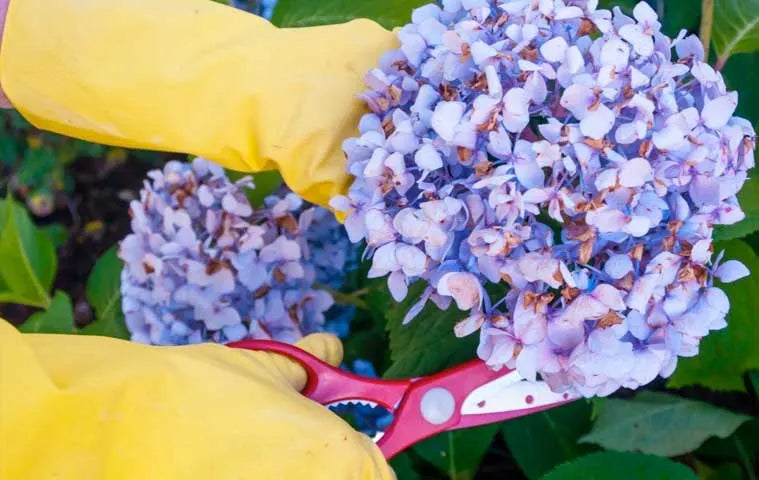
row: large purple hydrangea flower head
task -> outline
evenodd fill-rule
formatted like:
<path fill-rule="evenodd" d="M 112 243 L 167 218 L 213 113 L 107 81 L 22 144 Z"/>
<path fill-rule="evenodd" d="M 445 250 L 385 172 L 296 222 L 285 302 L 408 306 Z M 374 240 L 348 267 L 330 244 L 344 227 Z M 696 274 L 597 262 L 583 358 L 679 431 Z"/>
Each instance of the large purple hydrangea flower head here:
<path fill-rule="evenodd" d="M 153 344 L 182 344 L 206 341 L 224 342 L 250 338 L 274 339 L 291 343 L 306 334 L 323 330 L 326 312 L 334 304 L 331 294 L 313 287 L 317 274 L 306 233 L 322 209 L 304 205 L 300 197 L 291 193 L 268 197 L 264 208 L 252 209 L 245 195 L 245 190 L 254 186 L 249 176 L 232 183 L 220 167 L 202 159 L 195 159 L 192 163 L 170 162 L 163 169 L 150 172 L 139 200 L 131 202 L 132 232 L 122 241 L 119 255 L 125 262 L 122 278 L 123 311 L 133 340 Z"/>
<path fill-rule="evenodd" d="M 721 74 L 705 63 L 703 47 L 696 37 L 682 34 L 673 40 L 662 34 L 656 12 L 641 2 L 630 16 L 597 8 L 597 0 L 446 0 L 414 10 L 411 23 L 399 31 L 400 48 L 386 54 L 366 78 L 369 90 L 362 95 L 372 112 L 360 120 L 360 136 L 344 142 L 349 172 L 356 177 L 347 196 L 333 198 L 332 207 L 348 213 L 345 224 L 352 241 L 366 240 L 373 263 L 369 276 L 385 276 L 396 301 L 407 296 L 409 282 L 421 280 L 428 286 L 405 320 L 410 321 L 430 299 L 444 310 L 452 303 L 469 314 L 454 328 L 458 336 L 480 331 L 479 356 L 491 365 L 515 367 L 528 379 L 540 374 L 555 390 L 573 389 L 585 395 L 606 395 L 621 387 L 635 388 L 673 372 L 678 356 L 693 356 L 709 330 L 723 328 L 730 303 L 723 291 L 713 285 L 715 277 L 728 282 L 749 273 L 742 264 L 713 255 L 712 234 L 715 226 L 735 223 L 745 217 L 735 197 L 754 164 L 755 133 L 748 121 L 733 116 L 738 95 L 727 90 Z M 507 294 L 486 294 L 487 283 L 507 285 Z"/>

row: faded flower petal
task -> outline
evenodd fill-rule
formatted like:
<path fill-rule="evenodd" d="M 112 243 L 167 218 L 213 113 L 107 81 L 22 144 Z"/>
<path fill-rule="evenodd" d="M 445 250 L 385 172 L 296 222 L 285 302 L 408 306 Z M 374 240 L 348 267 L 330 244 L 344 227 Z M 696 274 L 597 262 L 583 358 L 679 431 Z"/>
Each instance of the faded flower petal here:
<path fill-rule="evenodd" d="M 451 272 L 442 276 L 438 282 L 437 286 L 437 290 L 439 294 L 453 297 L 457 305 L 460 310 L 469 310 L 480 304 L 482 300 L 482 296 L 481 287 L 477 277 L 469 273 L 457 272 Z"/>

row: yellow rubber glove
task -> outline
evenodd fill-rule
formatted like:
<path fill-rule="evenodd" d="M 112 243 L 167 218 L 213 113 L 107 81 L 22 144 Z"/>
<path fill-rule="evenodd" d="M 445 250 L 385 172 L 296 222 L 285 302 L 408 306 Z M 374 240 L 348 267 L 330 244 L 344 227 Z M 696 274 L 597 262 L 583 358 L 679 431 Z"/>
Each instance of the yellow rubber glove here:
<path fill-rule="evenodd" d="M 244 171 L 280 169 L 287 184 L 306 199 L 323 205 L 348 186 L 341 141 L 357 133 L 358 120 L 366 108 L 355 96 L 364 89 L 364 74 L 376 65 L 382 53 L 397 45 L 394 35 L 370 20 L 359 20 L 340 25 L 295 29 L 278 29 L 259 17 L 206 0 L 10 0 L 0 59 L 0 83 L 15 107 L 36 126 L 75 137 L 115 145 L 188 153 L 205 157 L 233 169 Z"/>
<path fill-rule="evenodd" d="M 305 373 L 300 367 L 279 355 L 237 350 L 214 344 L 179 347 L 155 347 L 99 337 L 56 335 L 23 335 L 0 319 L 0 477 L 4 479 L 228 479 L 387 479 L 394 478 L 377 447 L 364 435 L 355 431 L 338 417 L 298 393 L 305 383 Z M 339 363 L 343 352 L 337 338 L 319 333 L 306 338 L 298 345 L 333 364 Z"/>

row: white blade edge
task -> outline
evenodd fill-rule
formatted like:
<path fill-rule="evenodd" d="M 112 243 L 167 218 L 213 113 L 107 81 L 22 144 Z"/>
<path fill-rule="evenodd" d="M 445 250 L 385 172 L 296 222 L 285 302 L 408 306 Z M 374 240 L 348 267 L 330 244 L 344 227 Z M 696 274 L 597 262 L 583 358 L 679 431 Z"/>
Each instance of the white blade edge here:
<path fill-rule="evenodd" d="M 564 393 L 558 393 L 552 392 L 546 383 L 542 381 L 530 382 L 521 377 L 516 370 L 507 374 L 477 388 L 470 393 L 464 401 L 461 408 L 461 415 L 497 413 L 539 407 L 572 400 L 580 397 L 570 392 Z"/>

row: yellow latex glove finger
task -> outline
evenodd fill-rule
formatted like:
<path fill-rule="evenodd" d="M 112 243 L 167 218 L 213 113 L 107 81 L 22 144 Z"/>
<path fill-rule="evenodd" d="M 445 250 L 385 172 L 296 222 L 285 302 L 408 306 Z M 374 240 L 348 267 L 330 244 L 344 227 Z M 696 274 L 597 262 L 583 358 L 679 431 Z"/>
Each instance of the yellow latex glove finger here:
<path fill-rule="evenodd" d="M 308 200 L 325 205 L 332 196 L 344 190 L 348 183 L 341 141 L 356 134 L 358 121 L 365 108 L 355 96 L 364 89 L 363 77 L 377 62 L 383 52 L 397 45 L 394 35 L 370 20 L 359 20 L 340 25 L 295 29 L 276 29 L 264 19 L 206 0 L 11 0 L 0 57 L 0 83 L 15 107 L 36 126 L 83 139 L 122 146 L 192 153 L 244 172 L 279 168 L 288 186 Z"/>
<path fill-rule="evenodd" d="M 294 387 L 302 387 L 306 373 L 298 366 L 278 355 L 232 349 L 213 344 L 178 347 L 154 347 L 100 337 L 53 335 L 22 335 L 6 322 L 0 321 L 0 445 L 2 478 L 115 478 L 205 479 L 214 478 L 299 479 L 389 479 L 393 476 L 379 451 L 367 437 L 355 431 L 335 415 L 299 394 Z M 328 335 L 307 336 L 301 346 L 336 365 L 342 356 L 339 340 Z"/>

